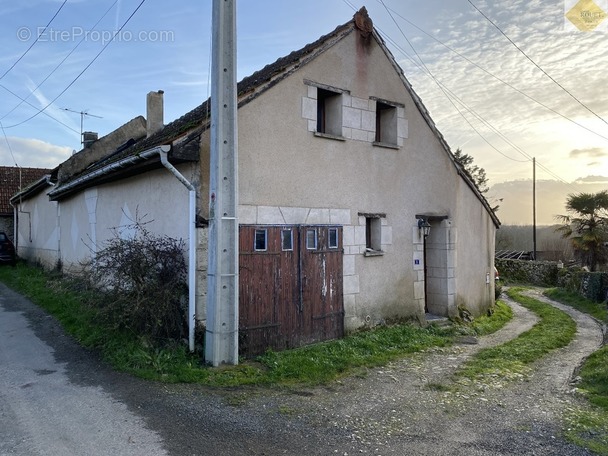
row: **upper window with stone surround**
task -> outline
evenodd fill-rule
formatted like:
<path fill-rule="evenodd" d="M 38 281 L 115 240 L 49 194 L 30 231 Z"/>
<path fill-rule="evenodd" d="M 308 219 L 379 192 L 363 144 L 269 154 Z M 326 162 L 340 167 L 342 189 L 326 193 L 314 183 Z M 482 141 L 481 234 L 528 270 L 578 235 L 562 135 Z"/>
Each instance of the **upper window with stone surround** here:
<path fill-rule="evenodd" d="M 317 88 L 317 125 L 316 129 L 317 133 L 327 134 L 334 136 L 342 136 L 342 98 L 341 93 L 319 88 Z"/>
<path fill-rule="evenodd" d="M 376 133 L 375 142 L 380 144 L 398 146 L 398 136 L 397 134 L 398 126 L 397 107 L 377 101 L 376 104 Z"/>
<path fill-rule="evenodd" d="M 304 83 L 308 86 L 306 95 L 302 100 L 302 117 L 308 120 L 308 130 L 318 136 L 341 140 L 351 140 L 367 142 L 377 146 L 397 149 L 403 146 L 405 140 L 408 136 L 408 123 L 405 117 L 405 107 L 402 103 L 386 100 L 373 96 L 366 98 L 354 97 L 348 90 L 328 86 L 305 79 Z"/>

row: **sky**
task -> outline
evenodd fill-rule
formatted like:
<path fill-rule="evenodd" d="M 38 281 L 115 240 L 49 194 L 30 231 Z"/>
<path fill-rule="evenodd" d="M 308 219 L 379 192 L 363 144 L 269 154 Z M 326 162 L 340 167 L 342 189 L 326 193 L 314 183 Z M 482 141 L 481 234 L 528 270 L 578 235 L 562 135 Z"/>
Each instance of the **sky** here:
<path fill-rule="evenodd" d="M 608 0 L 584 0 L 590 7 L 580 8 L 575 0 L 372 0 L 362 4 L 351 0 L 237 0 L 237 76 L 239 80 L 283 56 L 306 45 L 351 19 L 355 11 L 365 5 L 376 27 L 452 149 L 460 148 L 474 158 L 474 163 L 486 170 L 490 188 L 487 197 L 491 204 L 500 206 L 497 214 L 503 224 L 531 224 L 533 220 L 532 199 L 532 156 L 536 159 L 536 223 L 541 225 L 554 223 L 554 215 L 563 214 L 567 195 L 608 189 L 608 20 Z M 161 0 L 0 0 L 0 166 L 55 167 L 80 148 L 80 128 L 105 135 L 138 115 L 145 115 L 145 96 L 151 90 L 164 90 L 165 124 L 201 104 L 210 94 L 211 0 L 183 0 L 170 4 Z M 583 15 L 600 19 L 596 24 L 581 23 L 583 31 L 575 26 Z"/>

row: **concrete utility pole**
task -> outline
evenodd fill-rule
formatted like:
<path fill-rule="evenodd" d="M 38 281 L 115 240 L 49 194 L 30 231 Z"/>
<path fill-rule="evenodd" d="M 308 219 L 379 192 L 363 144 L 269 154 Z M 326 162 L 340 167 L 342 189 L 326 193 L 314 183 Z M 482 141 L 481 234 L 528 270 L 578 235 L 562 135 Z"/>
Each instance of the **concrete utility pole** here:
<path fill-rule="evenodd" d="M 210 180 L 208 262 L 207 323 L 205 339 L 205 361 L 214 366 L 222 364 L 238 364 L 238 294 L 239 290 L 238 267 L 238 220 L 237 216 L 238 198 L 237 107 L 236 76 L 236 0 L 213 0 L 212 15 L 212 56 Z"/>
<path fill-rule="evenodd" d="M 536 260 L 537 253 L 536 222 L 536 164 L 535 157 L 533 157 L 533 260 Z"/>

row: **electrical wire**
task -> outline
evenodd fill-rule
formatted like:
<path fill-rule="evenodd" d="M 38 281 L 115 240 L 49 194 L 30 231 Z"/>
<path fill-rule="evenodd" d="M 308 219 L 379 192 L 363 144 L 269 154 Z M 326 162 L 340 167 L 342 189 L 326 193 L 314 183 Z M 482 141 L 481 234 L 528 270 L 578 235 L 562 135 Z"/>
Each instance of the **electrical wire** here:
<path fill-rule="evenodd" d="M 0 80 L 2 80 L 29 52 L 39 40 L 41 36 L 45 33 L 47 29 L 60 12 L 67 2 L 67 0 L 64 0 L 63 2 L 48 23 L 38 35 L 34 41 L 18 59 L 0 76 Z"/>
<path fill-rule="evenodd" d="M 467 0 L 473 7 L 476 10 L 491 24 L 525 57 L 528 60 L 539 70 L 555 84 L 586 110 L 608 126 L 608 122 L 596 113 L 550 75 L 542 68 L 530 57 L 495 23 L 474 4 L 471 0 Z"/>
<path fill-rule="evenodd" d="M 69 90 L 74 83 L 80 78 L 114 40 L 115 38 L 123 29 L 132 18 L 146 1 L 147 0 L 142 0 L 139 4 L 118 30 L 115 31 L 112 37 L 102 48 L 96 55 L 84 68 L 62 91 L 45 106 L 37 111 L 37 112 L 28 118 L 18 123 L 8 126 L 3 127 L 5 128 L 13 128 L 21 125 L 33 119 L 43 112 L 50 106 L 68 90 Z"/>
<path fill-rule="evenodd" d="M 40 109 L 34 105 L 2 84 L 0 84 L 0 88 L 4 89 L 5 90 L 31 107 L 37 110 L 38 109 Z M 51 115 L 45 111 L 41 113 L 45 115 L 47 115 L 46 116 L 62 125 L 72 131 L 76 133 L 80 134 L 80 132 L 56 118 Z"/>
<path fill-rule="evenodd" d="M 70 51 L 55 67 L 28 95 L 24 98 L 19 97 L 20 101 L 18 104 L 0 118 L 0 120 L 4 119 L 18 108 L 32 95 L 58 70 L 61 66 L 76 50 L 85 40 L 87 37 L 85 33 L 81 39 Z M 90 29 L 94 31 L 97 26 L 113 8 L 118 2 L 118 0 L 115 0 L 112 4 Z"/>
<path fill-rule="evenodd" d="M 385 8 L 389 15 L 424 67 L 427 75 L 431 77 L 450 102 L 467 123 L 480 137 L 486 143 L 504 157 L 517 162 L 528 162 L 533 160 L 533 157 L 513 143 L 489 123 L 471 109 L 459 98 L 443 84 L 436 79 L 428 69 L 403 31 L 392 15 L 390 10 L 386 6 L 382 0 L 378 0 Z M 488 141 L 466 117 L 463 112 L 459 109 L 451 98 L 449 94 L 461 103 L 463 107 L 490 128 L 509 144 L 525 157 L 528 159 L 524 160 L 517 160 L 510 157 L 505 154 Z M 572 185 L 540 163 L 536 160 L 537 165 L 555 179 L 573 188 Z M 420 65 L 392 39 L 388 35 L 382 34 L 388 40 L 402 52 L 420 69 Z"/>
<path fill-rule="evenodd" d="M 10 154 L 16 167 L 19 167 L 19 165 L 18 165 L 14 155 L 9 141 L 7 136 L 3 125 L 1 121 L 0 122 L 0 128 L 2 129 L 3 135 L 5 140 Z"/>
<path fill-rule="evenodd" d="M 510 83 L 495 75 L 480 65 L 471 60 L 467 57 L 453 48 L 441 41 L 401 15 L 394 10 L 389 8 L 390 11 L 413 27 L 450 51 L 477 68 L 489 76 L 505 85 L 518 93 L 542 107 L 564 119 L 593 134 L 603 139 L 608 141 L 608 137 L 601 134 L 574 120 L 561 113 L 538 100 L 519 89 Z"/>
<path fill-rule="evenodd" d="M 385 4 L 383 0 L 378 0 L 382 4 L 408 44 L 412 49 L 426 72 L 444 94 L 448 100 L 466 122 L 481 138 L 485 142 L 497 152 L 504 157 L 515 162 L 526 162 L 530 160 L 518 160 L 508 156 L 487 140 L 475 126 L 468 120 L 464 114 L 453 101 L 453 97 L 457 98 L 459 102 L 464 107 L 473 114 L 485 124 L 490 126 L 489 122 L 485 121 L 482 117 L 469 107 L 461 100 L 454 95 L 450 90 L 451 96 L 447 93 L 447 87 L 438 81 L 428 67 L 424 62 L 391 13 Z M 492 128 L 495 132 L 499 131 L 493 127 Z"/>

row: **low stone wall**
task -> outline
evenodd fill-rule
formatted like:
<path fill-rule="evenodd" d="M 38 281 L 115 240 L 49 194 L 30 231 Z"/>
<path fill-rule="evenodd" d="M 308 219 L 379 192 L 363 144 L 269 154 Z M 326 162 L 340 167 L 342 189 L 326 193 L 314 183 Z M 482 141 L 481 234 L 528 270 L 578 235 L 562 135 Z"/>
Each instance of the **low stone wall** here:
<path fill-rule="evenodd" d="M 580 268 L 558 268 L 557 262 L 495 259 L 495 265 L 499 272 L 501 278 L 508 282 L 529 284 L 548 287 L 559 287 L 570 291 L 577 292 L 586 298 L 597 302 L 608 301 L 608 272 L 588 272 Z"/>
<path fill-rule="evenodd" d="M 501 278 L 509 282 L 524 283 L 540 286 L 557 286 L 558 268 L 556 262 L 542 261 L 508 260 L 506 259 L 495 259 L 495 265 L 499 272 Z"/>
<path fill-rule="evenodd" d="M 577 292 L 586 298 L 597 302 L 608 301 L 608 272 L 589 272 L 576 268 L 563 269 L 559 272 L 557 286 L 572 291 Z"/>

